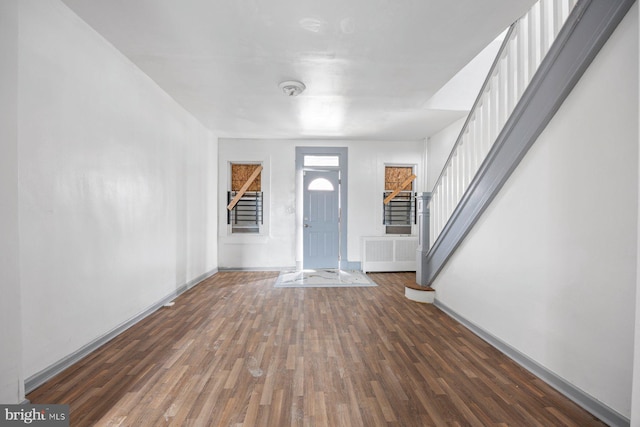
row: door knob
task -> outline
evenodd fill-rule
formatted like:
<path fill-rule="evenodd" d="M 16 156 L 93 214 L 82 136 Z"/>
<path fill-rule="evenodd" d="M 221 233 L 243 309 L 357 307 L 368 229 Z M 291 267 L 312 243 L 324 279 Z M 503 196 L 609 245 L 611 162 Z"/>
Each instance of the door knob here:
<path fill-rule="evenodd" d="M 308 228 L 311 227 L 309 224 L 304 224 L 304 228 Z"/>

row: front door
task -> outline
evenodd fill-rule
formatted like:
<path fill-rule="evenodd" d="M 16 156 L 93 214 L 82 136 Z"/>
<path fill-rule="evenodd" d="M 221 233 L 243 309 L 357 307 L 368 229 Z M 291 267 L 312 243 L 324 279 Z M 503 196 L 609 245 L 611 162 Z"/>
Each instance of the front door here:
<path fill-rule="evenodd" d="M 339 265 L 340 235 L 339 176 L 339 171 L 304 171 L 303 188 L 303 268 L 310 269 L 330 268 L 337 269 Z"/>

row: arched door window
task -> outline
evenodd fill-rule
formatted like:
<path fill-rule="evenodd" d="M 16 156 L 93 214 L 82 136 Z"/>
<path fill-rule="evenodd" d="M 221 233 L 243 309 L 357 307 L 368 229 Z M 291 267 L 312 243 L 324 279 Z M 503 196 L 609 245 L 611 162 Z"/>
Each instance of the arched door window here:
<path fill-rule="evenodd" d="M 317 178 L 315 179 L 309 183 L 308 190 L 311 191 L 334 191 L 334 187 L 332 183 L 328 180 L 325 178 Z"/>

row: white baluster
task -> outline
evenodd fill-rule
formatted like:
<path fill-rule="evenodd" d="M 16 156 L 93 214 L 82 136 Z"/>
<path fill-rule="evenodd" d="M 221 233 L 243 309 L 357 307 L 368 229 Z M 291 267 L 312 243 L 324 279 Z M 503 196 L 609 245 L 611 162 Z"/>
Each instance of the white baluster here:
<path fill-rule="evenodd" d="M 458 160 L 457 164 L 458 186 L 458 193 L 457 197 L 458 203 L 461 198 L 464 191 L 464 151 L 466 148 L 464 144 L 464 138 L 461 139 L 461 144 L 458 148 Z"/>
<path fill-rule="evenodd" d="M 462 151 L 462 147 L 459 146 L 457 152 L 458 150 L 458 154 L 456 157 L 456 162 L 455 166 L 456 168 L 456 193 L 455 204 L 457 205 L 462 195 L 463 188 L 462 185 L 462 158 L 463 156 Z"/>
<path fill-rule="evenodd" d="M 527 50 L 528 45 L 527 40 L 527 19 L 524 18 L 519 20 L 517 27 L 517 57 L 518 91 L 518 99 L 521 97 L 529 81 Z"/>
<path fill-rule="evenodd" d="M 438 221 L 438 231 L 435 236 L 439 236 L 442 231 L 442 227 L 444 227 L 444 195 L 445 197 L 444 190 L 444 183 L 440 183 L 440 196 L 438 199 L 438 218 L 440 218 L 440 221 Z"/>
<path fill-rule="evenodd" d="M 472 148 L 473 152 L 472 157 L 472 161 L 470 165 L 471 174 L 471 179 L 473 180 L 479 165 L 480 147 L 482 143 L 483 133 L 483 129 L 484 111 L 486 108 L 486 99 L 483 104 L 480 105 L 480 111 L 476 112 L 475 123 L 473 141 Z"/>
<path fill-rule="evenodd" d="M 462 166 L 463 162 L 463 146 L 458 146 L 456 160 L 456 200 L 455 204 L 457 205 L 462 195 L 463 187 L 463 170 Z"/>
<path fill-rule="evenodd" d="M 446 183 L 447 193 L 448 194 L 447 201 L 446 219 L 447 221 L 450 217 L 454 207 L 454 187 L 452 166 L 450 162 L 448 169 L 447 179 Z"/>
<path fill-rule="evenodd" d="M 539 0 L 540 10 L 539 20 L 540 32 L 540 57 L 542 58 L 547 51 L 549 46 L 550 41 L 549 32 L 552 25 L 549 21 L 549 6 L 547 0 Z"/>
<path fill-rule="evenodd" d="M 447 179 L 448 169 L 443 177 L 442 184 L 442 211 L 441 215 L 442 219 L 441 232 L 445 224 L 448 219 L 447 211 L 448 211 L 449 185 L 448 187 Z"/>
<path fill-rule="evenodd" d="M 428 206 L 429 210 L 429 240 L 427 243 L 427 247 L 431 248 L 436 238 L 436 227 L 435 225 L 438 220 L 437 215 L 436 203 L 437 199 L 437 188 L 432 191 L 431 199 Z"/>
<path fill-rule="evenodd" d="M 467 189 L 474 176 L 474 169 L 473 171 L 475 160 L 475 154 L 477 138 L 478 134 L 476 130 L 478 125 L 478 116 L 476 112 L 473 122 L 473 126 L 469 135 L 468 142 L 468 161 L 466 165 L 468 178 L 467 181 Z"/>
<path fill-rule="evenodd" d="M 565 19 L 566 14 L 565 9 L 568 6 L 566 0 L 557 0 L 552 4 L 554 5 L 553 18 L 553 40 L 557 36 L 566 18 Z"/>
<path fill-rule="evenodd" d="M 506 121 L 508 101 L 508 73 L 507 69 L 508 65 L 508 47 L 505 51 L 505 54 L 500 62 L 500 66 L 498 70 L 498 77 L 498 115 L 496 125 L 496 139 Z"/>
<path fill-rule="evenodd" d="M 485 103 L 485 109 L 483 112 L 483 120 L 482 135 L 481 144 L 479 145 L 478 168 L 479 168 L 486 153 L 486 148 L 489 144 L 491 139 L 491 127 L 492 116 L 491 118 L 494 102 L 493 97 L 491 92 L 488 92 Z"/>
<path fill-rule="evenodd" d="M 466 131 L 463 140 L 463 147 L 462 168 L 461 166 L 463 178 L 462 181 L 463 187 L 462 189 L 463 193 L 466 192 L 470 179 L 469 165 L 471 158 L 470 159 L 471 149 L 471 139 L 472 135 L 471 131 L 472 127 L 470 125 Z"/>
<path fill-rule="evenodd" d="M 440 220 L 439 211 L 439 190 L 437 186 L 432 193 L 432 198 L 429 205 L 430 213 L 430 246 L 432 246 L 438 236 L 438 225 Z"/>
<path fill-rule="evenodd" d="M 441 184 L 440 207 L 440 221 L 438 234 L 440 234 L 441 233 L 445 223 L 447 219 L 445 214 L 446 208 L 446 188 L 444 180 L 444 176 L 443 178 L 443 182 Z"/>
<path fill-rule="evenodd" d="M 490 130 L 489 134 L 490 136 L 487 141 L 487 144 L 483 148 L 482 162 L 484 160 L 494 142 L 497 137 L 499 129 L 500 112 L 499 83 L 497 74 L 492 79 L 492 88 L 491 105 L 491 109 L 489 117 L 490 121 Z"/>
<path fill-rule="evenodd" d="M 432 196 L 429 207 L 430 211 L 430 246 L 432 246 L 438 236 L 439 210 L 439 202 L 438 204 L 439 196 L 439 190 L 435 187 L 432 192 Z"/>
<path fill-rule="evenodd" d="M 443 227 L 450 217 L 453 207 L 453 188 L 451 164 L 449 164 L 448 167 L 446 183 L 446 207 Z"/>
<path fill-rule="evenodd" d="M 450 218 L 455 207 L 456 201 L 456 188 L 455 181 L 456 179 L 454 165 L 455 167 L 455 157 L 449 165 L 449 178 L 448 182 L 449 188 L 449 195 L 450 195 L 448 203 L 447 220 Z"/>
<path fill-rule="evenodd" d="M 475 156 L 479 132 L 478 130 L 479 126 L 481 104 L 478 107 L 478 108 L 474 114 L 472 121 L 470 125 L 470 129 L 468 141 L 468 155 L 467 170 L 468 178 L 467 187 L 473 178 L 474 174 Z"/>
<path fill-rule="evenodd" d="M 465 190 L 465 181 L 466 177 L 465 168 L 466 157 L 468 134 L 468 127 L 464 133 L 460 141 L 460 144 L 458 148 L 459 158 L 458 164 L 459 186 L 460 198 Z"/>
<path fill-rule="evenodd" d="M 532 8 L 530 12 L 527 16 L 528 28 L 528 52 L 529 74 L 530 78 L 533 76 L 539 64 L 539 46 L 540 42 L 539 37 L 538 15 L 539 3 L 536 3 Z"/>
<path fill-rule="evenodd" d="M 451 213 L 457 203 L 458 191 L 459 191 L 458 184 L 458 169 L 457 167 L 459 156 L 457 148 L 456 147 L 456 151 L 452 159 L 451 166 L 451 181 L 452 187 L 451 196 L 452 194 L 451 203 L 452 204 Z"/>

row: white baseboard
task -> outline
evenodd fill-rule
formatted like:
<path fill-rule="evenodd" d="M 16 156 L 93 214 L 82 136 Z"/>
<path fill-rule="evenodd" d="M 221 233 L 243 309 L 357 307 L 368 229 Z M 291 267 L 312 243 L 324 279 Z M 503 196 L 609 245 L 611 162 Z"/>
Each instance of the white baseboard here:
<path fill-rule="evenodd" d="M 472 332 L 507 356 L 574 402 L 610 426 L 615 427 L 630 427 L 630 420 L 621 414 L 562 378 L 503 341 L 469 321 L 436 299 L 434 305 L 463 325 Z"/>
<path fill-rule="evenodd" d="M 212 276 L 218 272 L 217 268 L 193 279 L 149 307 L 112 330 L 99 337 L 72 353 L 39 372 L 31 376 L 25 380 L 25 393 L 27 394 L 72 365 L 88 355 L 95 350 L 145 318 L 166 304 L 204 280 Z"/>

